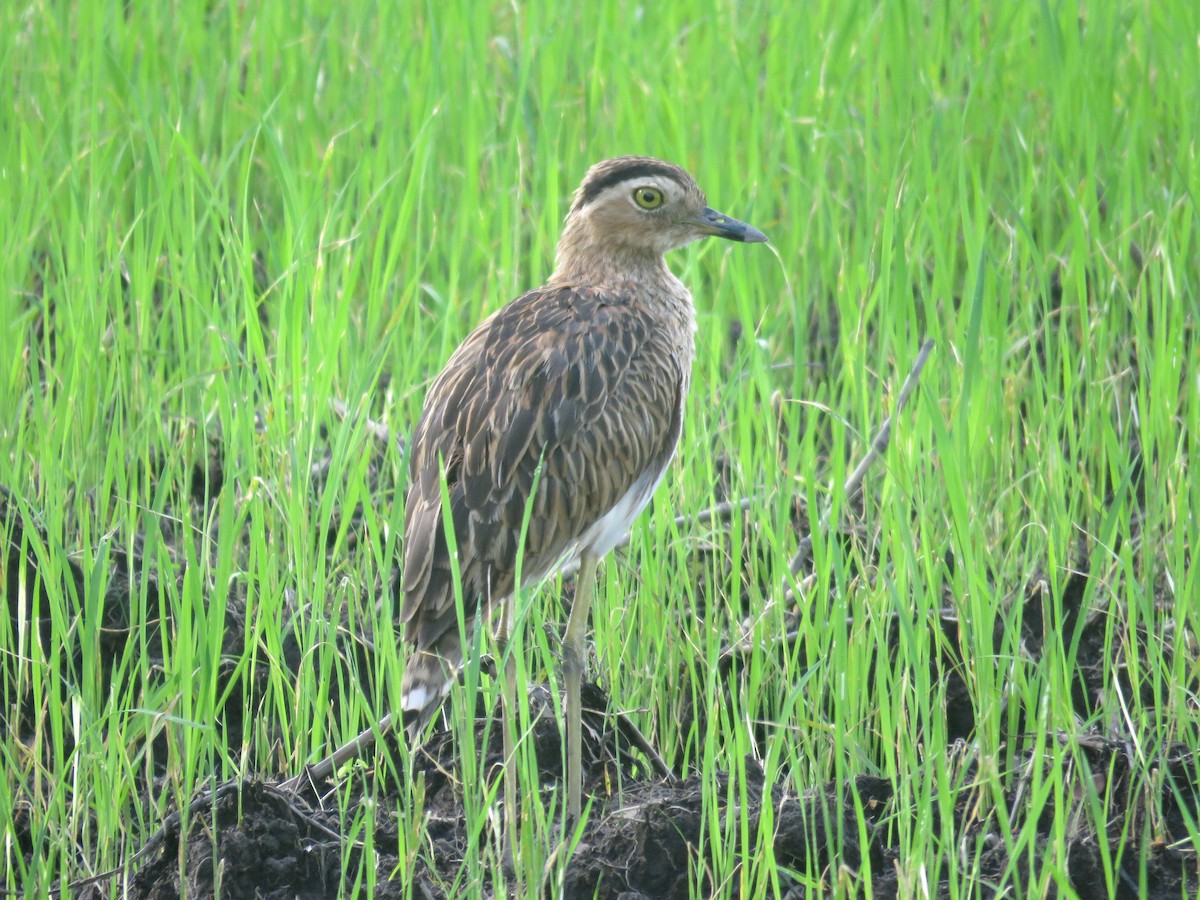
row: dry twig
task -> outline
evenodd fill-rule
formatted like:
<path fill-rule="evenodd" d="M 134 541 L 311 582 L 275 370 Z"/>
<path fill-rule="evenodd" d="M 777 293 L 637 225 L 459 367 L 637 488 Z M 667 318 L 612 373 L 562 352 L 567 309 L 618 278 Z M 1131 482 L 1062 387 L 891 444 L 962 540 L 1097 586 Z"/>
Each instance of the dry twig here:
<path fill-rule="evenodd" d="M 861 492 L 867 470 L 886 450 L 890 442 L 893 422 L 903 409 L 918 383 L 925 364 L 934 346 L 933 340 L 926 340 L 922 344 L 911 368 L 899 392 L 893 412 L 884 421 L 871 443 L 869 450 L 844 483 L 843 492 L 846 502 L 854 500 Z M 801 540 L 795 554 L 789 562 L 789 573 L 783 580 L 781 588 L 783 603 L 791 605 L 811 581 L 812 576 L 799 583 L 795 580 L 812 558 L 813 537 L 811 532 Z M 735 642 L 722 649 L 719 658 L 725 660 L 738 655 L 743 655 L 752 649 L 744 635 Z M 828 529 L 832 508 L 831 503 L 819 519 L 817 529 L 822 532 Z M 796 633 L 793 626 L 784 636 L 783 641 L 794 640 Z M 791 625 L 796 624 L 789 618 Z"/>

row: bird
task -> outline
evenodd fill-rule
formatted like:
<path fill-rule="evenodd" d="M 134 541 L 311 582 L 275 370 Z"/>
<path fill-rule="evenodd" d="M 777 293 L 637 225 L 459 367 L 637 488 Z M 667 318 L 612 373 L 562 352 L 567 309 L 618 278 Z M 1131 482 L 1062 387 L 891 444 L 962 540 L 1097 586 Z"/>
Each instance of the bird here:
<path fill-rule="evenodd" d="M 667 266 L 664 254 L 709 235 L 747 244 L 768 240 L 757 228 L 713 210 L 693 176 L 677 165 L 647 156 L 622 156 L 591 165 L 574 195 L 557 245 L 555 267 L 546 283 L 519 296 L 487 317 L 462 341 L 430 385 L 409 448 L 409 485 L 405 499 L 400 621 L 410 648 L 401 685 L 401 710 L 410 737 L 416 740 L 448 694 L 464 661 L 463 636 L 469 640 L 479 622 L 494 617 L 515 590 L 576 568 L 576 587 L 562 645 L 567 743 L 567 808 L 572 821 L 578 821 L 581 807 L 580 691 L 585 659 L 584 641 L 597 563 L 621 542 L 658 487 L 679 443 L 693 362 L 696 320 L 692 294 Z"/>

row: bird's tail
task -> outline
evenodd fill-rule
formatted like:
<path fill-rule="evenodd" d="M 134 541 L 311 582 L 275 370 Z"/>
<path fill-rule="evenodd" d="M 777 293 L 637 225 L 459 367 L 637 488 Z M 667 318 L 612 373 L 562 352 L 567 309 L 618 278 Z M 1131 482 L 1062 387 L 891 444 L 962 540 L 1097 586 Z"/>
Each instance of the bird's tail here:
<path fill-rule="evenodd" d="M 457 630 L 453 629 L 442 636 L 434 648 L 426 650 L 415 650 L 408 658 L 402 681 L 401 706 L 405 727 L 411 741 L 416 741 L 428 723 L 439 710 L 455 681 L 463 659 L 461 642 Z"/>

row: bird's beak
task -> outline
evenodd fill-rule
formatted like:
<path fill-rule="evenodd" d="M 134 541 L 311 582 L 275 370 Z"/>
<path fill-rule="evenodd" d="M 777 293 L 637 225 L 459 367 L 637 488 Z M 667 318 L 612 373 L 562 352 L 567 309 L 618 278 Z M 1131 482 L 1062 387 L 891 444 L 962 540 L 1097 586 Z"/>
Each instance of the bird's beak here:
<path fill-rule="evenodd" d="M 727 216 L 707 206 L 700 215 L 688 222 L 704 234 L 715 236 L 734 241 L 751 243 L 756 242 L 765 242 L 769 239 L 761 232 L 746 223 Z"/>

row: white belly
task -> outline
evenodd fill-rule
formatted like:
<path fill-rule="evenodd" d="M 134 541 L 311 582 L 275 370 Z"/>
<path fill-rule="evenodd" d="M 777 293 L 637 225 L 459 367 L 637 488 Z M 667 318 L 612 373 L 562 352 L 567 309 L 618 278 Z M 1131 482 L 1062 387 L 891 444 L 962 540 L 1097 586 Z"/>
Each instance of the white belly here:
<path fill-rule="evenodd" d="M 644 509 L 664 476 L 667 466 L 665 465 L 658 471 L 645 472 L 613 507 L 584 532 L 578 543 L 577 556 L 586 552 L 602 558 L 626 537 L 633 523 Z"/>

